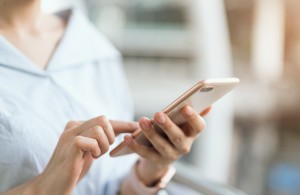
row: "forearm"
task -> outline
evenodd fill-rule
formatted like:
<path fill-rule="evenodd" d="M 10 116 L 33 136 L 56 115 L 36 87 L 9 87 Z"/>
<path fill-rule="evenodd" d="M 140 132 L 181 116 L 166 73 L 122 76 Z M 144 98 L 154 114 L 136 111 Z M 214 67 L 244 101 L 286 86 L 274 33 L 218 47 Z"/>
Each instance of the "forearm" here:
<path fill-rule="evenodd" d="M 40 192 L 38 186 L 37 188 L 38 178 L 39 176 L 36 177 L 30 180 L 25 183 L 10 189 L 9 190 L 2 193 L 0 194 L 3 195 L 14 195 L 16 194 L 29 195 L 42 194 L 40 195 L 44 194 Z"/>
<path fill-rule="evenodd" d="M 2 193 L 0 195 L 14 195 L 18 194 L 27 195 L 37 195 L 35 194 L 42 195 L 51 195 L 55 194 L 66 195 L 71 195 L 73 191 L 67 191 L 60 186 L 59 183 L 63 183 L 57 179 L 53 179 L 55 174 L 49 174 L 44 172 L 38 175 L 26 182 L 20 185 L 10 189 L 9 190 Z"/>

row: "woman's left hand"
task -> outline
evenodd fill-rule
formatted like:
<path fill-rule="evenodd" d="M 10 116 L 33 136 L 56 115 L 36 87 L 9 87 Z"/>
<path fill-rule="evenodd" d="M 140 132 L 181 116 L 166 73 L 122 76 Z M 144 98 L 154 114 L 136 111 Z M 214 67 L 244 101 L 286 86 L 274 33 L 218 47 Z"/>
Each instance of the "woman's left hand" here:
<path fill-rule="evenodd" d="M 171 164 L 183 155 L 188 154 L 194 141 L 200 133 L 205 127 L 205 123 L 202 117 L 209 112 L 211 107 L 207 108 L 199 115 L 195 110 L 188 106 L 186 106 L 181 111 L 187 122 L 180 126 L 178 126 L 172 122 L 170 118 L 164 112 L 157 112 L 154 116 L 155 123 L 163 130 L 167 137 L 167 138 L 156 132 L 151 121 L 146 118 L 141 118 L 139 122 L 144 134 L 151 143 L 152 143 L 153 147 L 148 147 L 138 143 L 130 136 L 125 136 L 125 141 L 132 151 L 133 151 L 142 157 L 137 169 L 138 177 L 143 181 L 145 185 L 151 186 L 156 181 L 162 177 L 166 172 Z"/>

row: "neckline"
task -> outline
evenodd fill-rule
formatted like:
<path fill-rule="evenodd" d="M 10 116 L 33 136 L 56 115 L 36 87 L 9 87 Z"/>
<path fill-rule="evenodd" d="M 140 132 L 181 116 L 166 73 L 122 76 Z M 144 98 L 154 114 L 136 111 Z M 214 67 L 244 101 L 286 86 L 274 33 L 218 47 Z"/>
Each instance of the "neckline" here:
<path fill-rule="evenodd" d="M 7 68 L 24 72 L 38 76 L 48 76 L 56 73 L 57 72 L 64 71 L 68 69 L 77 67 L 84 66 L 89 62 L 94 62 L 92 64 L 105 60 L 120 59 L 121 55 L 120 53 L 110 42 L 87 18 L 81 11 L 74 8 L 58 13 L 63 17 L 69 18 L 66 26 L 64 35 L 61 40 L 49 62 L 46 70 L 40 68 L 35 65 L 25 57 L 19 51 L 16 53 L 16 48 L 12 48 L 11 45 L 4 41 L 0 37 L 0 66 L 3 66 Z"/>
<path fill-rule="evenodd" d="M 70 26 L 70 25 L 72 18 L 73 12 L 71 9 L 67 9 L 53 14 L 54 15 L 56 15 L 66 21 L 66 25 L 62 34 L 56 45 L 49 58 L 46 64 L 44 69 L 39 66 L 39 65 L 35 63 L 25 54 L 17 47 L 3 36 L 3 35 L 0 34 L 0 40 L 1 40 L 15 53 L 16 57 L 20 58 L 23 62 L 25 62 L 24 66 L 28 66 L 32 69 L 40 73 L 44 73 L 45 74 L 51 66 L 53 60 L 62 46 L 64 42 L 65 38 L 68 33 Z"/>

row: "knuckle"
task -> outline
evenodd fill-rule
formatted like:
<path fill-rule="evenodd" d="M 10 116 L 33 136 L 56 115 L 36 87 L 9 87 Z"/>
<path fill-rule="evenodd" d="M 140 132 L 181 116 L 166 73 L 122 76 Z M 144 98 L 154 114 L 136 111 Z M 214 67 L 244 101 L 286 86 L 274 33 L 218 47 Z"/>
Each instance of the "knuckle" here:
<path fill-rule="evenodd" d="M 75 121 L 69 121 L 66 125 L 65 129 L 67 129 L 75 127 L 77 124 L 77 122 Z"/>
<path fill-rule="evenodd" d="M 102 127 L 97 125 L 97 126 L 92 127 L 92 131 L 96 136 L 100 136 L 103 130 Z"/>
<path fill-rule="evenodd" d="M 177 160 L 178 156 L 175 154 L 170 154 L 169 157 L 170 160 L 173 161 Z"/>
<path fill-rule="evenodd" d="M 190 146 L 183 146 L 181 150 L 181 153 L 184 154 L 188 154 L 190 152 L 191 148 Z"/>
<path fill-rule="evenodd" d="M 168 120 L 163 126 L 164 130 L 171 130 L 173 128 L 173 124 Z"/>
<path fill-rule="evenodd" d="M 91 140 L 92 142 L 93 147 L 97 148 L 95 149 L 99 148 L 98 141 L 94 139 Z"/>
<path fill-rule="evenodd" d="M 107 119 L 105 115 L 100 115 L 102 116 L 99 116 L 96 118 L 98 122 L 102 124 L 102 122 L 107 121 Z"/>
<path fill-rule="evenodd" d="M 178 144 L 179 144 L 183 142 L 183 137 L 178 135 L 176 136 L 172 139 L 172 141 L 173 143 Z"/>
<path fill-rule="evenodd" d="M 190 117 L 189 115 L 189 120 L 193 121 L 197 120 L 198 116 L 197 114 L 193 113 Z"/>
<path fill-rule="evenodd" d="M 168 148 L 166 146 L 162 145 L 160 147 L 159 145 L 159 149 L 158 147 L 159 151 L 160 151 L 164 153 L 167 153 L 168 152 Z"/>
<path fill-rule="evenodd" d="M 110 129 L 111 129 L 109 121 L 106 117 L 105 115 L 101 115 L 103 116 L 98 116 L 97 119 L 97 124 L 103 128 L 101 129 L 106 131 Z"/>
<path fill-rule="evenodd" d="M 81 143 L 82 141 L 81 137 L 77 136 L 75 138 L 74 136 L 73 142 L 75 146 L 75 147 L 80 148 Z"/>

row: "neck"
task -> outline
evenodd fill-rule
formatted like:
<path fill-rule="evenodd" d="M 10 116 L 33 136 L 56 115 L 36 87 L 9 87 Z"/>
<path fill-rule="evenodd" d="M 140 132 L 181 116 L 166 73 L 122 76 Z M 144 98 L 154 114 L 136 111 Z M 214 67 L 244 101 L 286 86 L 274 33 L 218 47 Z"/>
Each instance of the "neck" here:
<path fill-rule="evenodd" d="M 40 0 L 0 0 L 0 28 L 4 28 L 3 27 L 7 28 L 12 27 L 16 29 L 32 29 L 36 28 L 39 24 L 42 17 L 41 18 L 42 15 L 40 9 Z"/>

